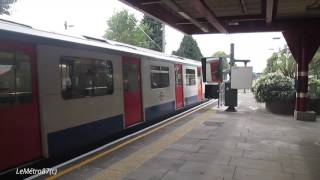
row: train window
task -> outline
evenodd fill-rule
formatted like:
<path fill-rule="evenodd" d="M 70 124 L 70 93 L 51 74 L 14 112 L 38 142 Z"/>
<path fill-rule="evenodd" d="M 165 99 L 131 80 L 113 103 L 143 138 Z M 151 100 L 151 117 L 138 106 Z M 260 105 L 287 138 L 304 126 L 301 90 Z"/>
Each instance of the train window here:
<path fill-rule="evenodd" d="M 158 88 L 162 88 L 169 87 L 169 67 L 159 66 L 151 66 L 151 88 L 153 89 Z"/>
<path fill-rule="evenodd" d="M 95 61 L 94 65 L 95 67 L 95 73 L 93 81 L 94 85 L 94 93 L 95 95 L 99 95 L 112 94 L 113 92 L 113 72 L 112 65 L 111 61 Z"/>
<path fill-rule="evenodd" d="M 196 84 L 195 79 L 195 70 L 193 69 L 186 69 L 186 85 L 191 86 L 191 85 L 195 85 Z"/>
<path fill-rule="evenodd" d="M 98 96 L 105 95 L 113 93 L 113 72 L 112 65 L 111 61 L 95 60 L 82 58 L 70 57 L 62 57 L 60 63 L 61 75 L 61 79 L 62 95 L 64 99 L 69 99 L 85 97 Z"/>
<path fill-rule="evenodd" d="M 0 51 L 0 105 L 6 104 L 21 103 L 30 102 L 32 99 L 32 87 L 31 68 L 30 57 L 25 54 L 17 52 L 8 52 Z"/>

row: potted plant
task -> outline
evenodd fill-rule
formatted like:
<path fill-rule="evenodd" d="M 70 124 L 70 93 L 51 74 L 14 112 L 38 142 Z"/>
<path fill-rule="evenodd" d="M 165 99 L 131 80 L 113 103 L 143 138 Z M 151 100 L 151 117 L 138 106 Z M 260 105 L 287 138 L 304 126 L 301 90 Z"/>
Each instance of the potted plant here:
<path fill-rule="evenodd" d="M 270 73 L 260 77 L 255 83 L 252 89 L 256 100 L 259 102 L 265 102 L 266 104 L 266 108 L 271 112 L 279 114 L 293 114 L 294 110 L 295 99 L 294 80 L 279 73 Z"/>

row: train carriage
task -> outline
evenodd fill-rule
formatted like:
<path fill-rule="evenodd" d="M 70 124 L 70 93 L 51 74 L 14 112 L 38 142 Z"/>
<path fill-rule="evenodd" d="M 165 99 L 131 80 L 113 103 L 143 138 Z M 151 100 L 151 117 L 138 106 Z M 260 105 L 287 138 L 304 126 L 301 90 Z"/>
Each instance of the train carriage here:
<path fill-rule="evenodd" d="M 28 27 L 7 22 L 0 22 L 0 112 L 1 116 L 0 125 L 0 140 L 1 144 L 0 153 L 0 172 L 13 168 L 38 159 L 59 157 L 83 147 L 89 147 L 93 144 L 132 127 L 142 123 L 155 121 L 174 113 L 182 108 L 193 105 L 203 100 L 202 78 L 200 68 L 201 62 L 161 53 L 116 42 L 96 39 L 88 37 L 72 37 L 38 30 Z"/>

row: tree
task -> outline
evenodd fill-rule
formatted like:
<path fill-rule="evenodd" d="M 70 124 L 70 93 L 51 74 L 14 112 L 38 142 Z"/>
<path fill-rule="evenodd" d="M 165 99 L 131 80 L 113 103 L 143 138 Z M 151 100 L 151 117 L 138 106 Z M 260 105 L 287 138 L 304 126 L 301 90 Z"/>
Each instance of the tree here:
<path fill-rule="evenodd" d="M 320 48 L 319 48 L 313 58 L 309 65 L 309 70 L 310 70 L 309 74 L 315 76 L 316 79 L 320 79 Z"/>
<path fill-rule="evenodd" d="M 264 70 L 263 74 L 273 73 L 277 71 L 277 65 L 278 53 L 273 53 L 267 60 L 267 65 L 265 69 Z"/>
<path fill-rule="evenodd" d="M 281 73 L 286 76 L 292 78 L 296 77 L 295 76 L 296 67 L 296 63 L 291 53 L 290 52 L 289 48 L 286 45 L 278 54 L 279 64 L 278 62 L 278 67 Z"/>
<path fill-rule="evenodd" d="M 162 47 L 164 42 L 162 42 L 163 40 L 162 36 L 163 34 L 163 28 L 162 23 L 148 16 L 144 15 L 144 16 L 141 23 L 146 33 L 152 40 L 148 39 L 149 40 L 147 44 L 146 43 L 146 48 L 158 51 L 163 51 Z"/>
<path fill-rule="evenodd" d="M 3 14 L 10 15 L 9 9 L 10 9 L 11 4 L 15 3 L 17 1 L 15 0 L 0 0 L 0 15 Z"/>
<path fill-rule="evenodd" d="M 140 30 L 138 26 L 137 21 L 134 15 L 129 13 L 127 10 L 121 10 L 123 11 L 116 12 L 107 22 L 109 28 L 106 31 L 104 38 L 121 42 L 125 43 L 142 47 L 146 47 L 147 40 L 145 34 Z"/>
<path fill-rule="evenodd" d="M 223 70 L 229 69 L 229 64 L 226 58 L 229 56 L 223 51 L 217 51 L 211 56 L 216 57 L 222 57 L 223 59 Z"/>
<path fill-rule="evenodd" d="M 267 66 L 264 71 L 264 74 L 279 72 L 288 77 L 293 78 L 295 77 L 296 65 L 296 63 L 287 45 L 283 49 L 281 49 L 277 52 L 272 54 L 270 58 L 267 61 Z"/>
<path fill-rule="evenodd" d="M 200 60 L 201 56 L 202 58 L 203 56 L 199 48 L 197 43 L 192 37 L 192 36 L 185 35 L 183 38 L 179 48 L 177 51 L 173 51 L 172 54 L 175 55 L 187 58 L 198 60 Z"/>

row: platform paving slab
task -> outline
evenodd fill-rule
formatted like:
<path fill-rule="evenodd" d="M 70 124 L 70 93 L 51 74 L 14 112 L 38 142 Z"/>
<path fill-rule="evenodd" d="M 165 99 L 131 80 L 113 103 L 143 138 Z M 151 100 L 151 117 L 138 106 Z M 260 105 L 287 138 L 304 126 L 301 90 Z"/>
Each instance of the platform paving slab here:
<path fill-rule="evenodd" d="M 272 114 L 267 111 L 263 104 L 256 103 L 251 93 L 239 93 L 239 103 L 238 112 L 230 113 L 225 112 L 223 107 L 218 108 L 211 106 L 189 116 L 166 128 L 127 146 L 119 151 L 114 152 L 61 177 L 61 179 L 97 179 L 93 177 L 102 179 L 147 180 L 196 180 L 299 180 L 320 180 L 320 122 L 310 122 L 296 121 L 293 116 L 285 116 Z M 167 137 L 170 143 L 162 142 L 163 146 L 158 146 L 156 150 L 152 145 L 161 141 L 165 141 L 162 137 Z M 122 161 L 127 162 L 127 167 L 117 166 L 121 169 L 115 169 L 114 164 Z M 192 122 L 188 131 L 176 130 Z M 138 152 L 145 152 L 145 157 L 131 157 Z M 112 173 L 106 173 L 102 176 L 96 176 L 103 171 Z M 143 162 L 136 163 L 140 158 Z M 179 137 L 175 137 L 175 131 Z"/>

